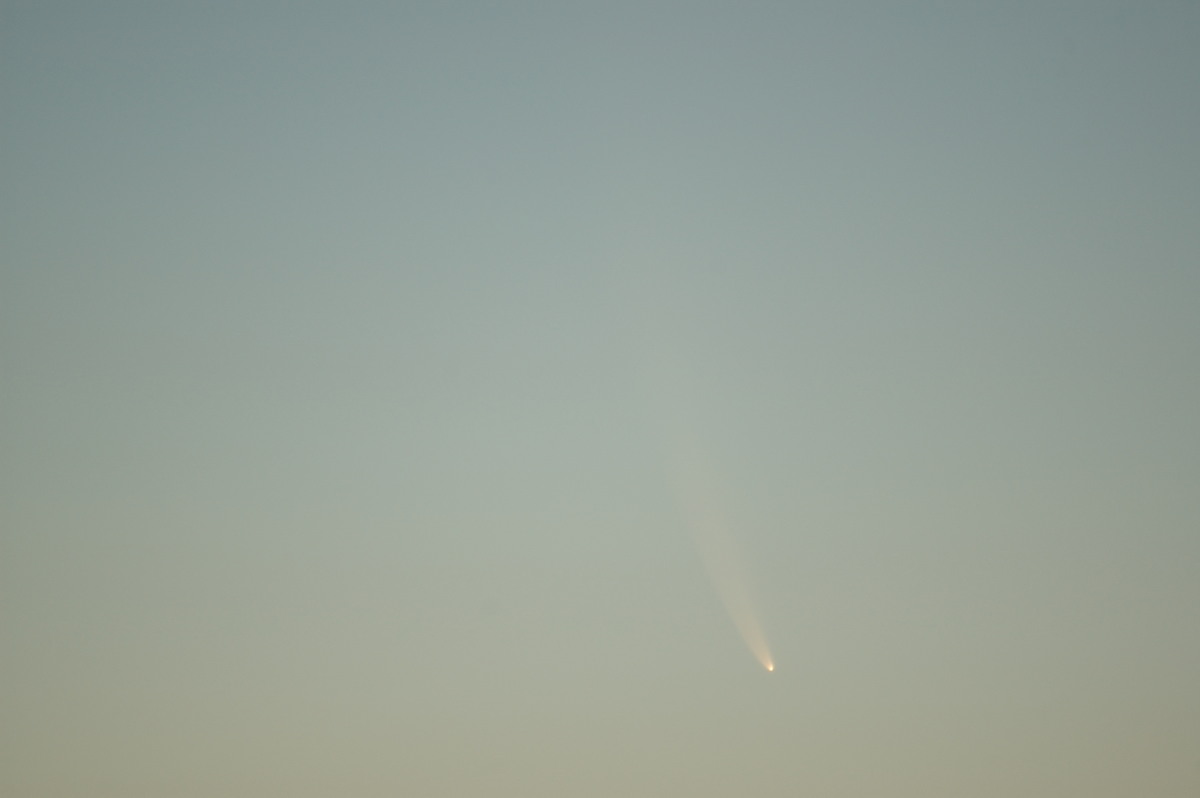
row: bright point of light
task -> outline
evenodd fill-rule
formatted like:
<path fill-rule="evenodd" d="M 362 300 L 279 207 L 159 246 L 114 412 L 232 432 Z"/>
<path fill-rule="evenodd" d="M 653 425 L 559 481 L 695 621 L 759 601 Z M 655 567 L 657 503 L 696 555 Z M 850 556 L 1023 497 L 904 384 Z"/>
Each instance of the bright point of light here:
<path fill-rule="evenodd" d="M 766 666 L 766 670 L 769 672 L 773 672 L 775 667 L 773 663 L 768 663 Z"/>

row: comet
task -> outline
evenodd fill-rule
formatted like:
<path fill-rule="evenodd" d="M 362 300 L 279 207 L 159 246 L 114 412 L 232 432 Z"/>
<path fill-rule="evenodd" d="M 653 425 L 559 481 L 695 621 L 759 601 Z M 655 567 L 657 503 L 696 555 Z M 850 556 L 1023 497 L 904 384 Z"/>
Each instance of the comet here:
<path fill-rule="evenodd" d="M 653 290 L 656 279 L 645 280 L 662 268 L 649 263 L 637 271 L 638 283 L 630 286 L 632 317 L 640 320 L 637 355 L 645 368 L 644 375 L 664 437 L 669 476 L 674 485 L 679 508 L 691 532 L 704 567 L 727 614 L 752 655 L 768 673 L 775 671 L 775 663 L 751 595 L 749 575 L 725 515 L 721 492 L 723 485 L 702 441 L 703 423 L 698 398 L 704 394 L 688 374 L 685 340 L 679 334 L 684 328 L 670 323 L 683 296 L 676 285 L 661 293 Z"/>
<path fill-rule="evenodd" d="M 710 579 L 727 613 L 748 649 L 767 672 L 774 672 L 775 664 L 751 594 L 749 577 L 740 548 L 729 531 L 720 500 L 720 482 L 694 434 L 689 436 L 677 450 L 675 475 L 678 499 Z"/>

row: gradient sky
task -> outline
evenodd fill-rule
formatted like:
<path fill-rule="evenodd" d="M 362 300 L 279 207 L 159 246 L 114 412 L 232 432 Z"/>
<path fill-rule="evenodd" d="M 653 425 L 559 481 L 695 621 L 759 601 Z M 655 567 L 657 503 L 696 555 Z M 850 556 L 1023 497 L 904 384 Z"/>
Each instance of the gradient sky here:
<path fill-rule="evenodd" d="M 422 796 L 709 798 L 734 795 L 897 796 L 1198 796 L 1200 783 L 1200 4 L 1192 2 L 818 3 L 714 2 L 5 2 L 0 16 L 0 793 L 15 798 Z M 709 577 L 691 518 L 698 502 L 716 509 L 778 667 L 768 675 L 747 650 Z"/>

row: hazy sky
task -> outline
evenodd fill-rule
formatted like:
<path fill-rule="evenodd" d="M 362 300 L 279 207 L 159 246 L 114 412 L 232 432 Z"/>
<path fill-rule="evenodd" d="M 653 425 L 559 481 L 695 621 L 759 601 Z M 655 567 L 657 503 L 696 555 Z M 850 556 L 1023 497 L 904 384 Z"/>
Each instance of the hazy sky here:
<path fill-rule="evenodd" d="M 715 798 L 727 796 L 1196 796 L 1200 791 L 1200 8 L 1195 2 L 603 2 L 68 2 L 0 1 L 0 793 L 16 798 L 416 796 Z M 777 669 L 764 671 L 725 609 L 763 629 Z"/>

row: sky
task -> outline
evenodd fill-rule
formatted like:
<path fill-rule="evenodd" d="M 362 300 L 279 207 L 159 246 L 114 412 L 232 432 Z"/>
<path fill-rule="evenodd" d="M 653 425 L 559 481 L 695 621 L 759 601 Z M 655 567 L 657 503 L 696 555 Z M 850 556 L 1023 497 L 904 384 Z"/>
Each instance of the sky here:
<path fill-rule="evenodd" d="M 15 798 L 178 796 L 646 796 L 1195 796 L 1200 788 L 1200 348 L 1200 5 L 1189 2 L 265 2 L 5 2 L 0 12 L 0 793 Z"/>

